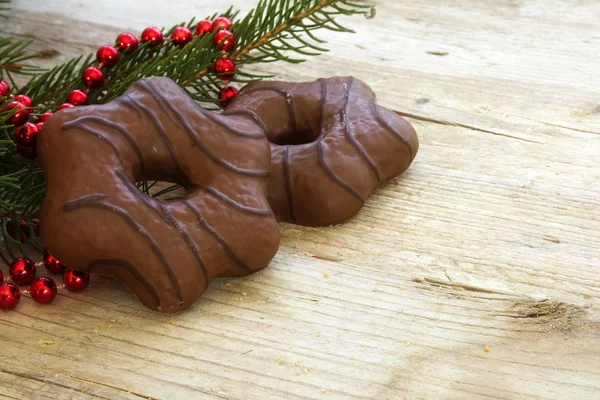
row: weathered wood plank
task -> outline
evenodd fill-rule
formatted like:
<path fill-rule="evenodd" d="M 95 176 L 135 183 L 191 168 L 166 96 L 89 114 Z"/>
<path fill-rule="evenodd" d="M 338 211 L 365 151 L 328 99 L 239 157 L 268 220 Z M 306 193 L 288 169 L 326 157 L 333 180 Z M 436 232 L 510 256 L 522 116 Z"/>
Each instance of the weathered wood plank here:
<path fill-rule="evenodd" d="M 268 269 L 248 278 L 218 281 L 191 310 L 171 317 L 145 311 L 120 283 L 98 277 L 84 294 L 62 293 L 53 306 L 42 307 L 24 299 L 16 312 L 0 313 L 2 360 L 0 394 L 10 398 L 43 398 L 371 398 L 375 399 L 470 398 L 595 399 L 600 391 L 600 316 L 599 307 L 600 173 L 597 167 L 600 150 L 600 82 L 597 78 L 600 38 L 596 30 L 600 9 L 594 0 L 550 1 L 543 0 L 480 2 L 475 0 L 415 2 L 381 0 L 377 20 L 349 19 L 357 35 L 328 34 L 333 51 L 299 66 L 280 64 L 261 66 L 260 72 L 277 73 L 279 79 L 302 80 L 339 74 L 355 76 L 370 83 L 383 104 L 410 116 L 420 135 L 422 150 L 410 171 L 375 194 L 357 218 L 340 227 L 314 230 L 282 224 L 282 249 Z M 13 6 L 20 10 L 3 31 L 34 38 L 38 49 L 59 51 L 54 57 L 42 61 L 46 66 L 109 42 L 125 28 L 138 32 L 148 25 L 169 25 L 194 15 L 201 17 L 222 8 L 220 2 L 183 0 L 176 4 L 154 0 L 139 2 L 70 0 L 64 10 L 42 0 L 17 0 Z M 247 10 L 253 2 L 231 1 Z"/>

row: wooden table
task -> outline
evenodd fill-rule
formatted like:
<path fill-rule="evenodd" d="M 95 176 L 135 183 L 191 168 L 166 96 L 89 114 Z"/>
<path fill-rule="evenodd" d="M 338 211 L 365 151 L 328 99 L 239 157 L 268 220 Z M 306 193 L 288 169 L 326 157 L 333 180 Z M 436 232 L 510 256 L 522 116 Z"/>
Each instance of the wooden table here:
<path fill-rule="evenodd" d="M 433 0 L 427 1 L 379 0 L 377 19 L 351 18 L 346 23 L 357 31 L 356 35 L 326 33 L 333 51 L 302 65 L 271 64 L 260 68 L 285 80 L 307 80 L 335 75 L 353 75 L 371 84 L 381 103 L 410 117 L 420 136 L 421 149 L 411 170 L 373 195 L 357 218 L 345 225 L 322 230 L 282 224 L 282 248 L 268 269 L 247 278 L 216 281 L 201 300 L 187 312 L 163 316 L 143 308 L 119 282 L 99 278 L 83 294 L 61 293 L 52 306 L 39 306 L 26 298 L 15 312 L 0 312 L 0 397 L 10 399 L 177 399 L 216 398 L 227 399 L 358 398 L 381 399 L 600 399 L 600 61 L 600 7 L 597 0 Z M 124 29 L 139 33 L 146 25 L 167 25 L 216 12 L 231 3 L 247 11 L 254 1 L 78 0 L 13 0 L 12 18 L 1 25 L 4 32 L 36 40 L 34 48 L 47 56 L 38 63 L 49 66 L 109 43 Z"/>

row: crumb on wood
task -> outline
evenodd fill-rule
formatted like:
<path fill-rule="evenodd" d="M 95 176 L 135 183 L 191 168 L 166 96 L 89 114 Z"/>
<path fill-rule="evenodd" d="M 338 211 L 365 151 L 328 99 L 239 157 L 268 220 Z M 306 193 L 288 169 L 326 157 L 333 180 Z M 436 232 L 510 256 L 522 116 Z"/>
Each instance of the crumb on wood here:
<path fill-rule="evenodd" d="M 406 347 L 410 347 L 411 343 L 412 342 L 406 342 L 405 345 Z"/>
<path fill-rule="evenodd" d="M 285 363 L 284 357 L 283 359 L 282 357 L 279 361 L 279 363 L 280 365 Z"/>
<path fill-rule="evenodd" d="M 370 387 L 373 386 L 373 382 L 371 381 L 369 382 L 368 383 L 369 388 Z"/>
<path fill-rule="evenodd" d="M 296 373 L 297 376 L 301 375 L 301 371 L 297 370 Z"/>
<path fill-rule="evenodd" d="M 324 272 L 323 275 L 326 279 L 327 278 L 329 277 L 329 273 L 328 272 Z"/>
<path fill-rule="evenodd" d="M 491 350 L 489 346 L 485 346 L 484 349 L 484 351 L 489 353 Z"/>

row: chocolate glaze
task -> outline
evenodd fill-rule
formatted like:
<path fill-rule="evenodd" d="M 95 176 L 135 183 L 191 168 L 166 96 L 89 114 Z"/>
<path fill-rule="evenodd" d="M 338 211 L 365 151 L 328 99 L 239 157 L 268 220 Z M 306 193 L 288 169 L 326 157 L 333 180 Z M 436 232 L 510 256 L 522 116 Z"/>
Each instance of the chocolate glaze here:
<path fill-rule="evenodd" d="M 204 111 L 173 82 L 166 78 L 149 78 L 136 83 L 122 96 L 107 104 L 74 108 L 60 111 L 47 121 L 38 141 L 38 149 L 47 184 L 47 194 L 40 217 L 40 234 L 50 253 L 72 268 L 91 271 L 123 280 L 145 305 L 164 312 L 173 312 L 191 305 L 204 291 L 214 277 L 243 276 L 265 267 L 276 253 L 279 243 L 277 224 L 266 198 L 270 164 L 269 144 L 257 123 L 243 116 L 220 116 Z M 143 179 L 166 180 L 185 184 L 189 194 L 182 200 L 161 201 L 144 195 L 134 183 Z"/>
<path fill-rule="evenodd" d="M 305 83 L 258 82 L 247 85 L 229 105 L 223 115 L 244 117 L 258 126 L 269 138 L 271 149 L 271 177 L 268 189 L 268 201 L 278 220 L 311 226 L 324 226 L 342 223 L 355 215 L 373 191 L 405 171 L 410 165 L 418 150 L 418 141 L 416 133 L 410 124 L 394 113 L 376 104 L 374 94 L 366 84 L 357 79 L 337 77 Z"/>

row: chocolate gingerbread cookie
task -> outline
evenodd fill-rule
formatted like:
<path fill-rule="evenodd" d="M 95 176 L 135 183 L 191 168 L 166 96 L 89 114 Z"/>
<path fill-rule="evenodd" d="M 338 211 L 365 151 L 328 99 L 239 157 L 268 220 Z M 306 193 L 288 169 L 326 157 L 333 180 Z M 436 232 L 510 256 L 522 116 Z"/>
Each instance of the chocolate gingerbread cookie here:
<path fill-rule="evenodd" d="M 144 304 L 163 312 L 173 312 L 189 306 L 203 293 L 214 277 L 243 276 L 264 268 L 275 255 L 279 245 L 279 233 L 276 221 L 266 199 L 266 191 L 270 170 L 269 143 L 258 126 L 243 116 L 220 116 L 203 110 L 174 82 L 166 78 L 150 78 L 137 82 L 122 96 L 106 104 L 73 108 L 58 112 L 46 122 L 38 141 L 38 149 L 47 184 L 47 194 L 40 217 L 40 235 L 48 250 L 69 267 L 115 277 L 124 281 Z M 159 180 L 179 183 L 189 190 L 184 199 L 163 201 L 147 196 L 136 187 L 136 181 Z"/>
<path fill-rule="evenodd" d="M 393 112 L 376 104 L 374 92 L 359 79 L 337 77 L 309 83 L 259 82 L 250 84 L 243 88 L 222 114 L 229 116 L 243 116 L 260 126 L 268 138 L 271 146 L 271 177 L 268 189 L 268 201 L 278 220 L 311 226 L 324 226 L 342 223 L 356 214 L 373 191 L 403 172 L 409 167 L 417 152 L 419 145 L 416 133 L 410 124 Z"/>

